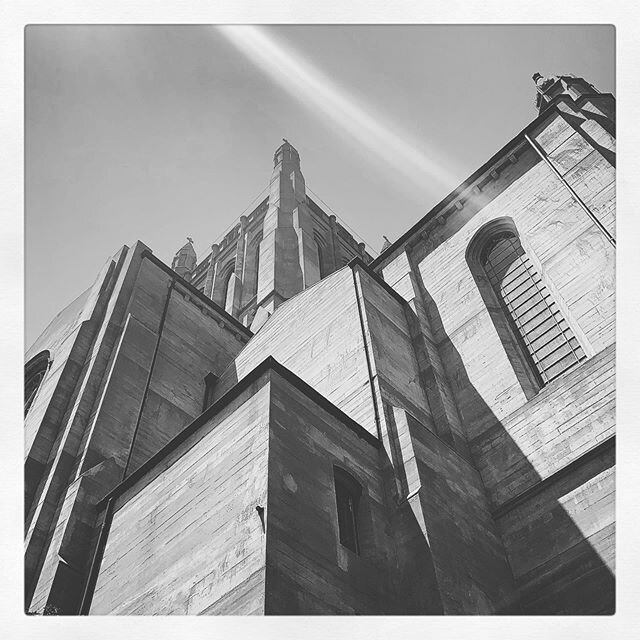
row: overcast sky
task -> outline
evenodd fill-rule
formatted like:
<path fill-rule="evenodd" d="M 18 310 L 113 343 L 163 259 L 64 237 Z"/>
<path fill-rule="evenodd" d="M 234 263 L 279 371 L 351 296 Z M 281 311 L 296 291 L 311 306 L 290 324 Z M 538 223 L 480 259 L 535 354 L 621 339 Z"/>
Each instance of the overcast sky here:
<path fill-rule="evenodd" d="M 269 185 L 273 152 L 285 136 L 298 150 L 307 187 L 329 214 L 333 212 L 377 252 L 384 234 L 395 240 L 535 117 L 533 72 L 549 75 L 571 73 L 584 77 L 603 92 L 614 92 L 614 28 L 605 26 L 368 26 L 256 27 L 242 32 L 211 26 L 31 26 L 26 29 L 25 121 L 26 343 L 28 347 L 56 314 L 91 284 L 103 263 L 123 245 L 142 240 L 166 263 L 190 235 L 201 259 L 211 245 Z"/>

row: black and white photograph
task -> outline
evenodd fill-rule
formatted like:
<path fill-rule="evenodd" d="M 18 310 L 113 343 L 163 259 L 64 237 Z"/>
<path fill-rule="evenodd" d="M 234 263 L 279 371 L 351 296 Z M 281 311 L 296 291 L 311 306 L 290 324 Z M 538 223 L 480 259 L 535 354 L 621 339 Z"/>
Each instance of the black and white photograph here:
<path fill-rule="evenodd" d="M 46 628 L 42 617 L 259 616 L 325 616 L 537 618 L 616 617 L 616 571 L 616 25 L 602 23 L 362 24 L 113 24 L 27 23 L 24 27 L 24 442 L 24 599 L 22 628 Z"/>

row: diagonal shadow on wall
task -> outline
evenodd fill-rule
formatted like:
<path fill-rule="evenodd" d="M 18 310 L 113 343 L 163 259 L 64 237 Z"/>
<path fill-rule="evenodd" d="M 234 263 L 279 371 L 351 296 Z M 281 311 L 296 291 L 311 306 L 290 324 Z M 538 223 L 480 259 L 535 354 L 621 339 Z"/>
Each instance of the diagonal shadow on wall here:
<path fill-rule="evenodd" d="M 435 335 L 445 336 L 438 345 L 439 353 L 447 353 L 446 370 L 465 430 L 475 429 L 469 440 L 472 461 L 482 477 L 493 517 L 503 542 L 519 595 L 521 612 L 525 614 L 611 614 L 615 612 L 614 543 L 614 436 L 595 442 L 583 433 L 595 433 L 614 418 L 613 376 L 614 348 L 603 351 L 550 384 L 518 410 L 499 420 L 471 382 L 460 354 L 444 330 L 441 318 L 418 273 L 419 285 Z M 554 439 L 535 435 L 559 414 L 564 418 Z"/>

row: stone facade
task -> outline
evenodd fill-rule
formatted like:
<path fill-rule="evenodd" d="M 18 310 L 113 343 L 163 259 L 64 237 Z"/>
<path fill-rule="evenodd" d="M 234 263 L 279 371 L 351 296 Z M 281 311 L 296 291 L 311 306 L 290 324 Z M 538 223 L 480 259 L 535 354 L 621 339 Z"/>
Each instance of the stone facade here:
<path fill-rule="evenodd" d="M 244 324 L 256 330 L 282 302 L 347 264 L 355 256 L 368 263 L 372 260 L 363 243 L 357 241 L 336 219 L 335 214 L 328 215 L 306 193 L 304 176 L 301 171 L 299 154 L 286 139 L 274 155 L 274 167 L 270 183 L 269 194 L 249 215 L 241 217 L 238 223 L 229 230 L 220 242 L 212 245 L 211 252 L 198 264 L 193 263 L 186 277 L 203 293 Z M 191 245 L 186 245 L 176 255 L 175 264 Z M 258 308 L 263 310 L 253 325 Z"/>
<path fill-rule="evenodd" d="M 606 614 L 614 612 L 615 222 L 615 101 L 580 78 L 535 78 L 540 116 L 376 259 L 306 194 L 298 153 L 286 140 L 276 151 L 269 195 L 198 264 L 190 241 L 177 253 L 170 269 L 139 242 L 110 258 L 92 287 L 58 315 L 27 353 L 25 598 L 27 610 L 83 614 Z"/>

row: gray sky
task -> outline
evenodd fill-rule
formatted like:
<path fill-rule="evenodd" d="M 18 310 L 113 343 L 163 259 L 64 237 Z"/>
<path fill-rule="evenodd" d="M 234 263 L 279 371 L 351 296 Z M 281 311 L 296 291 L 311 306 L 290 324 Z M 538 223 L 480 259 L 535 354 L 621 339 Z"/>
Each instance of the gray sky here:
<path fill-rule="evenodd" d="M 583 75 L 602 92 L 614 92 L 614 28 L 606 26 L 365 26 L 258 27 L 246 32 L 225 32 L 213 26 L 31 26 L 26 29 L 25 122 L 26 344 L 30 345 L 56 314 L 90 285 L 104 261 L 121 246 L 141 239 L 166 263 L 190 235 L 201 258 L 211 244 L 266 189 L 271 173 L 273 152 L 284 136 L 299 150 L 307 186 L 376 251 L 380 249 L 383 233 L 393 241 L 535 117 L 533 73 Z"/>

